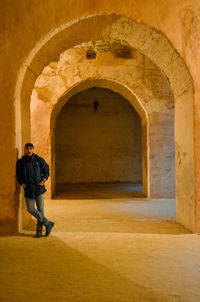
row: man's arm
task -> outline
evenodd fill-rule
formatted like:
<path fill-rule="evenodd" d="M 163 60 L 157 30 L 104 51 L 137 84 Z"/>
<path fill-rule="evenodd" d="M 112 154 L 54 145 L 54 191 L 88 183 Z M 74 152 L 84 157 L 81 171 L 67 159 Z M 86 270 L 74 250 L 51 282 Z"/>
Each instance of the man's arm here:
<path fill-rule="evenodd" d="M 43 158 L 40 158 L 41 165 L 42 175 L 43 178 L 41 179 L 46 181 L 48 179 L 49 175 L 49 166 Z"/>

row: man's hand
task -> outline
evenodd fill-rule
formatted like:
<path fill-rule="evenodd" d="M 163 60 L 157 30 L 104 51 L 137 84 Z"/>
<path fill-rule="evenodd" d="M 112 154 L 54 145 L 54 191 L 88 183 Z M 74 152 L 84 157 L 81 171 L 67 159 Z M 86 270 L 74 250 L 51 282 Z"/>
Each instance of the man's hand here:
<path fill-rule="evenodd" d="M 41 186 L 44 186 L 45 182 L 44 180 L 47 180 L 45 179 L 39 182 L 40 187 Z"/>
<path fill-rule="evenodd" d="M 22 184 L 23 188 L 26 188 L 26 185 L 24 183 Z"/>

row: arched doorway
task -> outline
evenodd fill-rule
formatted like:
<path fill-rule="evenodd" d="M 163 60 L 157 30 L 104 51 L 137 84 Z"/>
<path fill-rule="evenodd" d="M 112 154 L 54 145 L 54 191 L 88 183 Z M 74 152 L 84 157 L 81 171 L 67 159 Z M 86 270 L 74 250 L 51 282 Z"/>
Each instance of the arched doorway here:
<path fill-rule="evenodd" d="M 139 115 L 128 101 L 123 96 L 108 89 L 96 87 L 93 87 L 76 94 L 65 104 L 57 117 L 55 131 L 55 171 L 56 193 L 68 191 L 71 184 L 129 184 L 132 192 L 142 192 L 142 123 Z"/>

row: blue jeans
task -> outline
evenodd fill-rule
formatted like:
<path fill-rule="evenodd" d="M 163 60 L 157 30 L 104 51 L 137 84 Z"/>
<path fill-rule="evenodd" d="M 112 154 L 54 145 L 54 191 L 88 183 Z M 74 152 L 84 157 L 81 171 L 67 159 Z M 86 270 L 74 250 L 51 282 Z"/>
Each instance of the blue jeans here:
<path fill-rule="evenodd" d="M 48 219 L 44 216 L 44 194 L 42 194 L 38 196 L 37 195 L 36 199 L 32 198 L 26 198 L 26 204 L 28 212 L 32 215 L 37 219 L 37 230 L 40 231 L 42 230 L 42 226 L 45 225 L 46 227 L 49 223 Z M 37 210 L 35 207 L 35 200 L 36 202 Z"/>

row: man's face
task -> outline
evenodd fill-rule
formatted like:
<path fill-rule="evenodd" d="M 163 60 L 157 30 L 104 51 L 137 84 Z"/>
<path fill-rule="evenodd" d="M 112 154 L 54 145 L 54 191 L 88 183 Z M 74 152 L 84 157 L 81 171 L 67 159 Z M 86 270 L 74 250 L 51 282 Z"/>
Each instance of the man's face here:
<path fill-rule="evenodd" d="M 32 156 L 34 150 L 33 147 L 29 146 L 28 146 L 24 149 L 25 151 L 25 155 L 30 156 Z"/>

